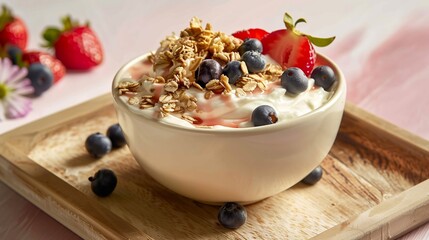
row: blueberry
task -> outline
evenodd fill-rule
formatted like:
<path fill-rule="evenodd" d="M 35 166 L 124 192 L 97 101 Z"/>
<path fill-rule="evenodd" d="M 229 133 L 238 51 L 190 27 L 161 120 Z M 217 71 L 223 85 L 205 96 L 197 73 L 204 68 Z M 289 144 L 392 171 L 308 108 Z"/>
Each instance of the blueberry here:
<path fill-rule="evenodd" d="M 53 79 L 54 79 L 52 71 L 47 67 L 44 65 L 40 63 L 33 63 L 28 67 L 28 71 L 27 78 L 30 79 L 32 85 L 34 89 L 34 94 L 35 96 L 39 96 L 53 85 Z"/>
<path fill-rule="evenodd" d="M 328 66 L 318 66 L 312 71 L 311 76 L 315 81 L 315 84 L 322 87 L 324 90 L 328 91 L 336 80 L 336 77 L 334 71 Z"/>
<path fill-rule="evenodd" d="M 222 73 L 222 66 L 216 61 L 212 59 L 206 59 L 204 60 L 203 60 L 198 68 L 195 73 L 196 82 L 203 87 L 211 80 L 215 79 L 219 79 Z"/>
<path fill-rule="evenodd" d="M 231 84 L 235 84 L 238 79 L 243 76 L 243 72 L 241 69 L 241 65 L 239 61 L 231 61 L 230 63 L 229 61 L 223 70 L 223 74 L 229 78 L 229 83 Z"/>
<path fill-rule="evenodd" d="M 111 125 L 108 129 L 106 134 L 109 139 L 111 140 L 112 146 L 114 148 L 118 148 L 123 146 L 127 143 L 126 142 L 122 129 L 118 123 L 117 124 Z"/>
<path fill-rule="evenodd" d="M 110 139 L 106 136 L 98 132 L 94 133 L 89 136 L 88 137 L 85 142 L 85 146 L 87 150 L 90 155 L 96 158 L 100 158 L 110 152 L 112 147 L 112 143 Z"/>
<path fill-rule="evenodd" d="M 239 52 L 241 56 L 246 52 L 249 51 L 255 51 L 261 53 L 263 48 L 262 44 L 258 39 L 252 38 L 246 38 L 242 44 L 238 49 Z"/>
<path fill-rule="evenodd" d="M 254 109 L 251 116 L 251 120 L 255 127 L 256 126 L 262 126 L 272 124 L 277 122 L 278 121 L 277 114 L 275 110 L 275 109 L 268 105 L 261 105 Z"/>
<path fill-rule="evenodd" d="M 101 169 L 97 171 L 93 177 L 89 177 L 88 179 L 91 183 L 91 188 L 94 193 L 98 196 L 103 197 L 105 197 L 111 194 L 114 190 L 117 184 L 117 178 L 115 174 L 112 170 L 108 169 Z"/>
<path fill-rule="evenodd" d="M 260 72 L 265 68 L 266 62 L 265 57 L 258 52 L 254 51 L 247 51 L 242 55 L 242 59 L 246 64 L 247 68 L 250 73 L 256 73 Z"/>
<path fill-rule="evenodd" d="M 305 91 L 308 87 L 308 79 L 304 72 L 299 68 L 295 67 L 291 67 L 291 68 L 286 69 L 283 73 L 281 77 L 281 84 L 287 91 L 288 92 L 294 94 L 298 94 Z"/>
<path fill-rule="evenodd" d="M 313 185 L 317 183 L 322 177 L 323 173 L 323 170 L 321 166 L 318 166 L 303 179 L 302 180 L 301 182 L 308 185 Z"/>
<path fill-rule="evenodd" d="M 243 225 L 246 221 L 247 216 L 247 212 L 245 208 L 241 205 L 237 203 L 231 202 L 227 202 L 219 209 L 218 216 L 218 220 L 221 225 L 227 228 L 232 229 L 236 229 Z"/>
<path fill-rule="evenodd" d="M 8 45 L 7 48 L 7 54 L 11 60 L 14 65 L 18 64 L 18 63 L 22 58 L 22 50 L 18 47 L 14 45 Z"/>

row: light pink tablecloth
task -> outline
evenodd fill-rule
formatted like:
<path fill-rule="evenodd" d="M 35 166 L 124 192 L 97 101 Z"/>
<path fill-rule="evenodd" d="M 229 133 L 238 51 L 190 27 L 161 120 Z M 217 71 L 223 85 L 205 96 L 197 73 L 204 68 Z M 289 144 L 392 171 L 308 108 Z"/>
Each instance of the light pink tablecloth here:
<path fill-rule="evenodd" d="M 107 0 L 80 1 L 52 0 L 7 0 L 6 4 L 13 8 L 14 12 L 25 20 L 30 31 L 30 49 L 39 49 L 42 42 L 40 35 L 46 25 L 59 25 L 59 18 L 67 13 L 82 20 L 88 19 L 104 44 L 106 55 L 106 60 L 103 65 L 88 73 L 69 73 L 62 81 L 33 103 L 33 112 L 25 118 L 0 123 L 0 134 L 32 121 L 87 100 L 109 91 L 111 80 L 117 69 L 128 60 L 156 48 L 160 39 L 172 32 L 177 32 L 188 24 L 190 17 L 196 16 L 211 23 L 214 28 L 230 33 L 243 28 L 260 27 L 270 31 L 283 28 L 282 17 L 285 10 L 296 17 L 305 17 L 309 23 L 299 25 L 302 31 L 318 36 L 337 36 L 335 42 L 329 47 L 317 50 L 330 56 L 343 70 L 348 82 L 348 100 L 367 110 L 392 122 L 424 138 L 429 139 L 429 96 L 428 92 L 429 86 L 429 1 L 403 1 L 395 0 L 373 1 L 369 0 L 353 1 L 328 0 L 322 1 L 266 1 L 246 0 L 234 1 L 186 0 L 182 1 L 162 0 L 155 1 Z M 0 183 L 0 239 L 80 239 L 76 235 L 40 210 L 2 183 Z M 429 239 L 429 223 L 403 237 L 403 239 Z"/>

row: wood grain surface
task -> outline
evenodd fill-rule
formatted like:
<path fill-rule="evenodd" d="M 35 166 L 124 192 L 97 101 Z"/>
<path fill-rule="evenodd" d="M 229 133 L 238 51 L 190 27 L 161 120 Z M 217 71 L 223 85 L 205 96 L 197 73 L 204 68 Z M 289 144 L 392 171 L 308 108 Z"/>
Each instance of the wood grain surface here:
<path fill-rule="evenodd" d="M 425 181 L 429 176 L 429 146 L 427 142 L 379 119 L 348 103 L 339 134 L 333 148 L 322 164 L 324 175 L 321 181 L 312 187 L 300 183 L 275 196 L 254 204 L 247 206 L 248 216 L 246 224 L 236 231 L 224 229 L 217 222 L 218 207 L 199 203 L 173 193 L 156 182 L 141 169 L 126 147 L 113 151 L 101 159 L 93 159 L 85 152 L 84 141 L 88 135 L 95 132 L 105 132 L 109 126 L 117 121 L 108 94 L 18 129 L 0 137 L 0 178 L 15 190 L 82 237 L 88 239 L 300 239 L 316 238 L 355 239 L 361 238 L 384 239 L 396 237 L 428 220 L 429 192 L 429 181 Z M 106 198 L 99 198 L 91 192 L 88 178 L 101 168 L 110 168 L 118 174 L 118 184 L 113 194 Z M 389 224 L 397 224 L 395 232 L 390 231 Z M 410 214 L 417 211 L 421 214 Z"/>

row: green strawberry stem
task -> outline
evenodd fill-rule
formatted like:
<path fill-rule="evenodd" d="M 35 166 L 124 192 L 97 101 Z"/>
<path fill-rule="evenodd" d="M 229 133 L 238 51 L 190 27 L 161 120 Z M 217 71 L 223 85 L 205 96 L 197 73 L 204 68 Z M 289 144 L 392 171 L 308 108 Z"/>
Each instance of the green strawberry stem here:
<path fill-rule="evenodd" d="M 8 56 L 7 50 L 5 46 L 0 46 L 0 57 L 1 59 L 9 57 Z"/>
<path fill-rule="evenodd" d="M 21 68 L 27 68 L 29 67 L 29 63 L 24 61 L 23 58 L 23 54 L 21 53 L 17 54 L 16 57 L 15 61 L 16 61 L 15 65 L 19 66 Z"/>
<path fill-rule="evenodd" d="M 302 33 L 294 28 L 298 25 L 297 24 L 302 22 L 306 23 L 306 20 L 303 18 L 299 18 L 294 24 L 293 19 L 288 13 L 285 13 L 284 18 L 283 20 L 285 24 L 287 29 L 293 32 L 297 35 L 299 35 L 306 36 L 312 44 L 319 47 L 323 47 L 327 46 L 332 43 L 335 39 L 335 35 L 334 37 L 324 38 L 315 37 L 307 34 Z"/>
<path fill-rule="evenodd" d="M 14 64 L 15 65 L 19 66 L 21 68 L 27 68 L 29 64 L 23 61 L 23 55 L 21 51 L 21 53 L 17 53 L 15 57 Z M 12 55 L 11 57 L 8 53 L 8 48 L 12 45 L 7 44 L 4 46 L 0 46 L 0 59 L 7 58 L 12 59 Z"/>
<path fill-rule="evenodd" d="M 2 30 L 6 24 L 14 20 L 14 18 L 11 10 L 7 6 L 3 4 L 2 7 L 2 12 L 0 16 L 0 30 Z"/>
<path fill-rule="evenodd" d="M 41 46 L 49 48 L 53 48 L 55 43 L 61 35 L 62 33 L 66 32 L 71 31 L 75 28 L 81 26 L 78 21 L 72 19 L 70 15 L 66 15 L 68 16 L 64 16 L 61 20 L 62 24 L 62 29 L 61 29 L 57 27 L 47 27 L 44 31 L 42 35 L 46 42 Z M 84 26 L 89 26 L 89 22 L 85 22 Z"/>
<path fill-rule="evenodd" d="M 47 28 L 46 28 L 42 35 L 46 42 L 46 43 L 42 45 L 45 47 L 52 48 L 59 37 L 61 33 L 61 31 L 57 28 L 53 27 L 49 27 Z"/>

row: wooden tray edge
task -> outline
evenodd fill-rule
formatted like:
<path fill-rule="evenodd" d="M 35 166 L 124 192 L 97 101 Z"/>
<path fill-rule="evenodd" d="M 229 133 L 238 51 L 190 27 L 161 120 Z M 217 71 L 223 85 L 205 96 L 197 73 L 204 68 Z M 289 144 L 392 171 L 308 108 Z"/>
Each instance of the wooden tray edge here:
<path fill-rule="evenodd" d="M 346 102 L 345 110 L 345 114 L 347 114 L 358 120 L 363 121 L 370 125 L 374 126 L 374 128 L 378 128 L 391 135 L 411 145 L 415 145 L 416 147 L 420 148 L 429 152 L 429 141 L 406 130 L 392 123 L 369 112 L 349 102 Z"/>
<path fill-rule="evenodd" d="M 0 143 L 5 140 L 14 136 L 27 135 L 32 133 L 36 133 L 48 129 L 53 126 L 61 124 L 68 121 L 79 117 L 87 114 L 97 109 L 107 106 L 113 102 L 113 98 L 111 93 L 106 93 L 99 96 L 66 109 L 60 111 L 47 116 L 14 129 L 6 132 L 0 135 Z"/>
<path fill-rule="evenodd" d="M 427 180 L 389 199 L 385 200 L 379 204 L 353 218 L 335 226 L 312 238 L 313 240 L 320 239 L 334 239 L 343 240 L 363 239 L 367 240 L 384 239 L 394 239 L 419 226 L 428 221 L 429 211 L 429 180 Z"/>

